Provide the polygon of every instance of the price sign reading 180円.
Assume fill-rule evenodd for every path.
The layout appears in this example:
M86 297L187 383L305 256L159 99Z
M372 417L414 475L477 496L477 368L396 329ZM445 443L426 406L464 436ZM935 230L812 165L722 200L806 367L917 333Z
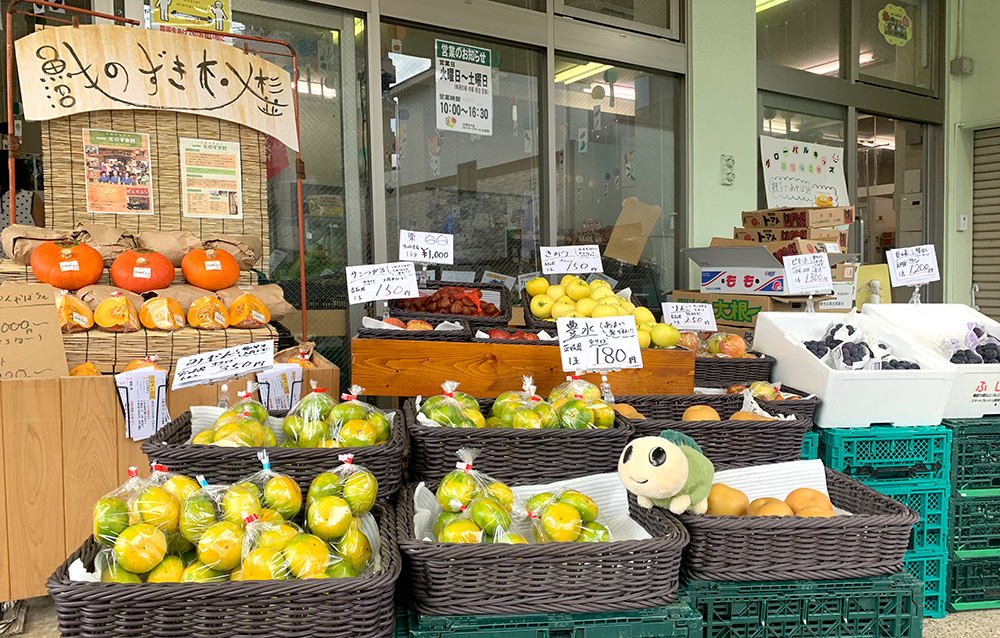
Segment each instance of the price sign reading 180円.
M560 317L557 321L557 325L563 370L567 372L579 372L643 367L641 353L634 318L629 317L581 318L568 318Z

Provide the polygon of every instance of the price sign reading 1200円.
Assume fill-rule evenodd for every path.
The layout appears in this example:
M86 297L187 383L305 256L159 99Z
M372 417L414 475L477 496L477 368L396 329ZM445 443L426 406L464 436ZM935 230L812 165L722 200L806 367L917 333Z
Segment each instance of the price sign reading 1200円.
M940 280L935 248L933 244L924 245L901 248L887 251L887 261L890 266L890 278L893 286L913 286Z
M450 265L454 264L454 235L446 233L434 233L406 230L400 229L399 256L400 261L446 264Z
M597 245L540 247L540 252L543 274L571 274L603 272L600 250Z
M419 297L415 271L413 262L406 261L380 264L346 267L346 273L350 304L355 304L381 300L413 298Z
M633 317L577 318L568 318L560 317L557 321L559 344L563 370L567 372L579 372L643 367L636 325Z

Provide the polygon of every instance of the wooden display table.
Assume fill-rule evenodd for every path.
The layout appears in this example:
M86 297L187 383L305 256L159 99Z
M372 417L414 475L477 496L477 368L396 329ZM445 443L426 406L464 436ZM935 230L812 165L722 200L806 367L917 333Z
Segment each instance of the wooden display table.
M505 391L521 389L523 375L531 375L540 393L545 394L565 380L558 347L551 345L526 345L363 339L354 338L352 342L352 382L365 388L364 394L378 396L433 396L441 393L441 383L449 379L460 382L460 390L478 398L495 397ZM642 351L644 368L609 373L608 377L615 395L680 395L693 393L695 353L691 351L648 349ZM583 377L599 386L601 375L591 374Z

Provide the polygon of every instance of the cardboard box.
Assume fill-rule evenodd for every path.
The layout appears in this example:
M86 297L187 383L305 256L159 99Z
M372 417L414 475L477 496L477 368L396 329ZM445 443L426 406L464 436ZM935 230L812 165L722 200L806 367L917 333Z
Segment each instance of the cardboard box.
M852 223L855 219L854 207L800 208L788 207L742 212L742 224L744 228L778 227L791 228L820 228L837 226Z
M804 312L808 300L807 296L774 297L762 296L703 293L699 291L681 290L673 290L672 301L678 303L707 303L712 305L717 324L720 330L724 327L752 328L756 325L757 317L761 312ZM814 296L814 301L832 299L828 296Z
M754 244L726 238L714 238L710 247L681 249L689 258L701 267L701 292L779 296L787 296L783 267L771 250L772 244ZM808 252L808 242L793 240L794 250ZM824 252L813 246L813 252ZM830 258L836 260L838 256L830 254ZM783 247L787 250L792 250L787 246Z
M769 242L764 244L775 258L783 264L783 258L790 255L797 255L821 253L841 253L839 242L833 241L829 241L797 239L793 239L785 241Z
M858 263L842 262L832 267L831 272L831 277L834 282L855 281L858 269Z
M796 239L809 240L824 243L837 243L840 247L842 252L847 250L848 232L835 229L795 228L779 228L734 228L733 238L738 240L759 243L785 242Z

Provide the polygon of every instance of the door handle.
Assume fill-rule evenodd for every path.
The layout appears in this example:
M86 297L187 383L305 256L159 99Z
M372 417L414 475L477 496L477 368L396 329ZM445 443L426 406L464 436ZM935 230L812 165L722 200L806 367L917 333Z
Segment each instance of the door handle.
M981 310L980 309L976 302L976 293L980 291L979 284L973 284L971 290L971 304L973 308L977 311Z

